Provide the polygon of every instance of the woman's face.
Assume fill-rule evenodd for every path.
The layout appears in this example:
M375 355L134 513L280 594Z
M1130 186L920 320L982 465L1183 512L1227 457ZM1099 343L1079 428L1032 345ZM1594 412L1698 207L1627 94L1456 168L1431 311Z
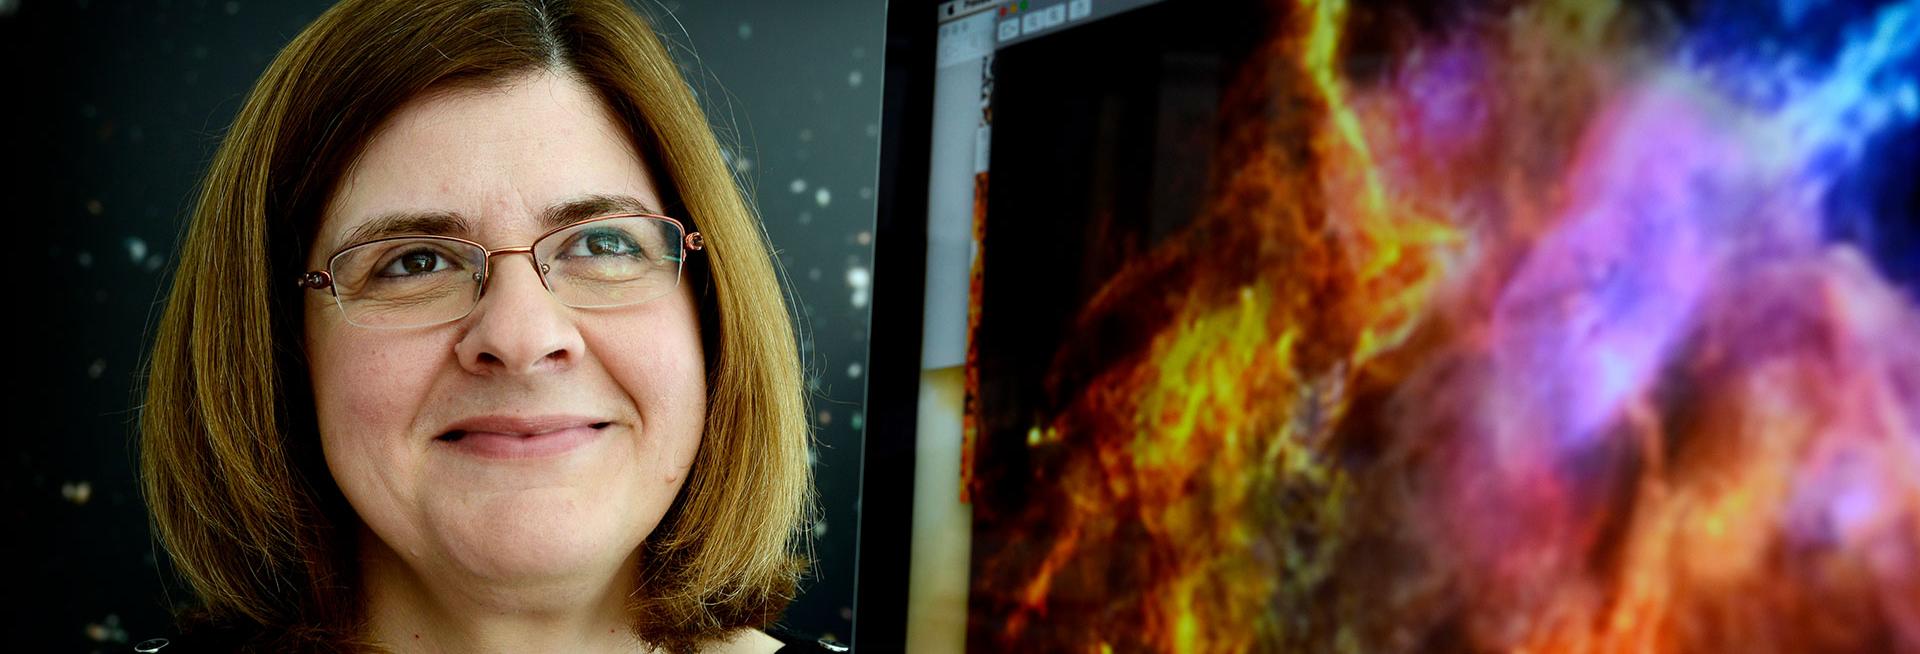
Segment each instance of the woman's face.
M325 459L334 479L370 532L416 574L431 580L523 584L611 578L657 524L680 489L700 443L705 413L705 373L695 305L687 284L650 303L612 309L569 309L545 289L525 254L494 256L486 292L470 315L454 322L413 329L370 329L348 324L326 292L307 293L305 339ZM402 213L431 216L402 231L443 231L494 248L528 245L551 226L553 210L589 198L629 198L652 208L661 205L654 184L625 132L594 94L574 81L545 74L520 78L505 87L422 96L404 106L386 121L331 199L307 266L324 270L328 256L382 217Z

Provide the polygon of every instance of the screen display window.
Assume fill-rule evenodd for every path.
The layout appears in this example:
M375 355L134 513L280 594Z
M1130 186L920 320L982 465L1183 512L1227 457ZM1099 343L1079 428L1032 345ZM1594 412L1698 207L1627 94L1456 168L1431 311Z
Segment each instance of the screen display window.
M916 651L1651 651L1920 651L1920 207L1914 186L1920 103L1920 4L1600 3L1417 3L963 0L941 4L934 91L908 641Z

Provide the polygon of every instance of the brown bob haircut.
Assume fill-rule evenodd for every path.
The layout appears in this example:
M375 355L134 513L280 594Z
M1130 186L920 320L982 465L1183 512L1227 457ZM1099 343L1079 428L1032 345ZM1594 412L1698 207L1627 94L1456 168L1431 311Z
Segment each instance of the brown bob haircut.
M812 505L805 399L793 328L764 233L720 154L715 136L677 66L645 19L619 0L347 0L325 12L278 55L250 93L211 164L187 231L148 369L140 448L144 490L158 537L203 604L188 621L246 634L252 650L366 650L355 541L359 523L322 462L302 341L301 291L295 283L331 192L385 118L408 99L444 89L484 88L541 71L567 76L594 90L625 126L657 182L666 209L706 235L705 263L689 267L698 300L709 382L705 432L692 470L677 500L645 544L631 604L635 637L673 651L688 651L742 628L765 626L783 611L807 565L805 527Z

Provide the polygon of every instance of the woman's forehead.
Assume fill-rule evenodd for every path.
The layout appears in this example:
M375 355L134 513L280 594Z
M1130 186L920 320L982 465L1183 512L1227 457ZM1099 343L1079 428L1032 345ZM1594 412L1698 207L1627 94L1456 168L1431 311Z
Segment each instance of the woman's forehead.
M407 102L382 124L336 189L323 214L315 250L318 254L407 227L421 229L405 233L446 233L475 239L538 232L599 213L626 212L660 213L660 200L650 175L627 130L592 90L568 77L542 73L515 79L497 87L434 92Z

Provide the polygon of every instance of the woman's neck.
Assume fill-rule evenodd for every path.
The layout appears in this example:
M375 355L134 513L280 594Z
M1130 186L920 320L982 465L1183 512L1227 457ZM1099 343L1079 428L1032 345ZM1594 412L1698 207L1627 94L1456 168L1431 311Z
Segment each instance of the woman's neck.
M491 583L412 567L376 537L363 536L361 577L366 598L369 634L397 654L541 652L648 652L652 649L633 638L624 601L632 586L619 574L518 584ZM630 560L619 569L634 570L636 561Z

